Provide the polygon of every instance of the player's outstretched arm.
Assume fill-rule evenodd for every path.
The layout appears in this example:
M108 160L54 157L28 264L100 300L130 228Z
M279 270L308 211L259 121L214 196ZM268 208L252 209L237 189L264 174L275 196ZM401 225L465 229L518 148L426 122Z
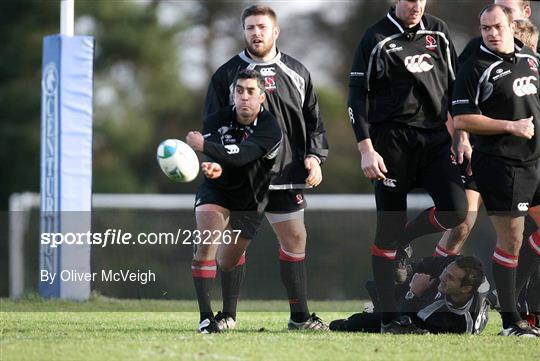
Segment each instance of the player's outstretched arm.
M361 154L361 164L362 170L365 176L370 179L386 179L384 173L387 173L387 169L385 165L384 160L374 149L370 138L366 138L358 143L358 149Z

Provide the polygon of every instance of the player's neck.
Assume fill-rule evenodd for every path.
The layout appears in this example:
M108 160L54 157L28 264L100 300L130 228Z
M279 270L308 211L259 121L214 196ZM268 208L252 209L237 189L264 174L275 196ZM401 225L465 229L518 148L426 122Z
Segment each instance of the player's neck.
M461 294L457 295L449 295L448 297L454 306L458 307L462 306L468 302L471 297L471 295L469 294Z
M257 56L253 54L247 49L246 50L251 58L256 61L261 62L267 62L273 59L277 56L277 48L274 46L268 53L261 57Z

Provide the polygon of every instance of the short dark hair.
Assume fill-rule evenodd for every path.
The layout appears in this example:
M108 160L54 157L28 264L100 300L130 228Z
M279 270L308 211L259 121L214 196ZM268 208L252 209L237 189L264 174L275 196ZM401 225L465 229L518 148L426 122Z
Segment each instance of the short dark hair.
M261 93L264 93L266 89L265 88L265 81L261 74L256 70L252 69L242 69L238 74L235 79L233 85L234 83L235 87L239 79L254 79L257 81L257 85L258 87L261 91Z
M273 20L274 24L277 24L277 16L275 12L271 7L264 5L251 5L243 10L241 17L242 28L246 27L245 26L245 19L250 16L264 15L268 16Z
M496 8L500 8L506 16L508 20L509 25L513 22L513 17L511 9L505 6L498 4L488 4L481 10L478 16L479 20L484 13L493 11Z
M476 292L484 280L485 276L482 263L475 257L469 256L457 257L455 261L456 266L465 272L465 274L461 281L461 286L472 286L472 292Z

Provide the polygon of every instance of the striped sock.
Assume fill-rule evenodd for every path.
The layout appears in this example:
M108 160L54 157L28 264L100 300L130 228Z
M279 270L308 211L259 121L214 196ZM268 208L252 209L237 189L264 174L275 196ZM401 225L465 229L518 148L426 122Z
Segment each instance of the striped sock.
M405 234L404 241L408 244L413 240L421 236L448 230L441 224L439 222L436 215L436 209L434 206L423 211L415 218L406 224L405 229Z
M517 310L516 299L516 268L518 265L518 257L510 254L497 247L492 257L492 263L493 275L501 308L501 315L503 323L503 328L507 328L521 319L521 317Z
M382 323L387 324L393 321L398 316L395 296L394 273L395 266L396 250L381 249L374 244L371 248L372 258L372 269L380 304L380 310L382 317Z
M459 255L459 253L456 253L449 250L439 245L437 245L435 250L432 255L434 257L445 257Z
M237 304L242 283L245 277L246 270L245 261L246 263L245 252L240 258L235 268L231 271L227 272L220 270L223 304L223 313L231 317L236 321Z
M304 322L310 317L307 301L307 285L305 263L305 253L292 253L280 248L279 251L280 269L281 279L286 288L290 307L291 319L295 322Z
M192 275L196 292L200 313L200 321L213 317L213 312L211 308L211 300L210 293L213 287L214 280L216 276L217 268L215 260L207 261L201 261L193 260L191 265Z
M537 269L540 264L540 230L537 230L524 242L520 250L519 259L519 263L516 272L516 294L520 295L521 291L527 282Z

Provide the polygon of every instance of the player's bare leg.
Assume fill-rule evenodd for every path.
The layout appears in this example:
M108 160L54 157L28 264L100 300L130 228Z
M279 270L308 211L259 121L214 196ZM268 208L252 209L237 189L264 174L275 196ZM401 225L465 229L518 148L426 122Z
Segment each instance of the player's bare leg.
M467 216L464 222L450 230L446 231L441 238L434 252L434 256L441 256L445 257L449 255L455 255L460 253L466 240L470 234L477 219L478 211L482 203L482 199L479 192L473 190L467 189L466 194L468 205Z
M195 248L191 269L199 306L200 318L199 332L211 333L219 331L215 322L211 304L210 294L216 275L217 268L215 260L219 242L215 242L226 228L229 218L229 211L221 206L210 204L205 204L197 207L195 211L197 226L198 231L202 234L206 231L212 232L212 238L210 244L203 244L194 240Z

